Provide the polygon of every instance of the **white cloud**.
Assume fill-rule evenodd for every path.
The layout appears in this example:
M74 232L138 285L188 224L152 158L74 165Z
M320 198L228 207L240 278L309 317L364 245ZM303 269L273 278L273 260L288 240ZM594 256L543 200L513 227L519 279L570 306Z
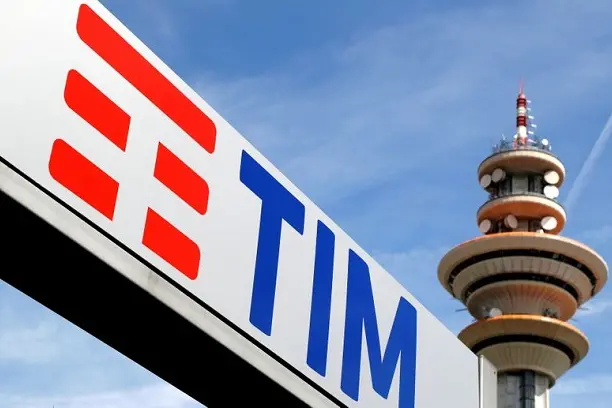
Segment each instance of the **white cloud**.
M324 210L345 201L352 207L362 197L370 201L385 186L412 190L399 201L365 208L353 218L365 230L364 224L375 224L368 232L391 229L431 217L437 223L449 222L448 230L456 228L457 210L461 203L451 201L464 195L451 181L463 156L473 155L476 162L502 131L512 131L513 103L520 76L526 76L528 93L534 101L535 114L546 123L567 115L585 114L576 103L600 87L612 85L612 78L607 67L612 66L612 48L606 38L612 35L608 21L612 14L611 3L604 1L577 3L565 0L537 2L484 2L475 7L454 8L357 35L347 43L304 52L300 57L269 69L266 73L240 79L224 79L222 73L207 72L190 81L199 93ZM462 306L451 298L438 284L436 265L446 248L415 248L407 251L381 251L373 254L403 285L455 332L473 319L466 313L452 313ZM427 232L405 229L411 244ZM378 233L378 248L385 248L385 237ZM466 175L474 168L460 168Z
M29 365L40 364L47 364L62 358L64 354L79 347L79 338L72 335L79 329L62 323L62 319L58 316L53 314L36 302L28 298L19 292L5 284L0 284L0 343L0 364L20 363Z
M598 138L596 140L588 156L584 162L569 191L564 204L568 216L580 197L584 188L586 187L589 181L589 177L595 167L609 140L612 135L612 113L608 119Z
M576 318L579 319L583 317L592 317L604 314L612 311L612 300L606 299L601 300L599 299L595 299L584 306L575 314Z
M565 396L570 395L596 394L605 393L612 393L612 374L596 374L578 378L566 379L568 380L561 379L558 384L553 389L555 395L561 395Z
M441 258L450 249L445 246L435 248L414 248L405 252L390 252L374 251L373 256L386 268L396 276L411 278L425 275L436 276L437 272L437 265Z
M590 245L594 245L593 246L605 244L612 240L612 225L603 225L583 232L579 235L579 239Z
M230 5L234 0L133 0L129 2L121 0L102 0L103 5L116 14L124 15L128 14L144 28L140 33L145 33L148 40L153 39L160 42L166 50L174 52L179 50L184 51L185 47L185 43L184 38L181 38L180 32L182 21L181 15L177 14L177 10L182 10L191 15L199 13L207 13L214 9L214 7Z
M48 408L52 407L59 408L133 408L137 407L150 408L197 408L203 406L172 386L161 383L153 385L127 390L121 390L87 394L42 396L38 397L6 394L0 396L0 407L5 408Z
M336 201L402 176L419 178L418 172L436 162L443 167L453 164L442 158L468 150L478 141L487 146L504 130L511 130L512 102L520 75L526 75L528 90L532 95L546 92L539 114L545 116L575 110L575 101L599 86L611 83L612 79L604 67L612 64L612 49L600 40L611 33L606 18L612 16L612 8L599 1L578 4L570 1L513 2L479 3L480 7L441 12L357 36L349 44L305 53L299 58L259 76L224 82L222 75L206 74L194 83L200 93L315 200ZM433 178L429 185L444 185L445 180ZM523 12L528 3L529 13Z
M41 322L31 327L14 328L0 331L0 362L4 364L8 363L27 364L39 364L49 362L60 356L61 352L61 348L57 343L48 340L54 337L58 337L58 326L50 322ZM4 326L0 322L0 327Z

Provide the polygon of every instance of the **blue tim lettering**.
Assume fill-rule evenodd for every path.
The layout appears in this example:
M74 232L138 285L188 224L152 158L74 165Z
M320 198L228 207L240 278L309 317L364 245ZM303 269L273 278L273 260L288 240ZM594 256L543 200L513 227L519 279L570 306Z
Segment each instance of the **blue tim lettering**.
M240 181L262 200L258 242L250 314L250 322L261 331L267 335L271 335L278 267L282 224L283 220L299 233L303 235L305 212L305 206L295 197L254 159L244 150L241 157Z
M349 259L345 326L341 381L341 388L348 396L357 401L359 397L359 390L363 333L364 331L365 335L373 388L382 397L387 399L398 362L400 366L399 375L399 408L414 408L416 359L416 310L405 298L400 299L387 345L383 356L381 356L381 347L373 295L368 265L354 251L349 250Z
M322 376L326 375L331 309L333 274L334 259L335 237L334 233L322 222L318 220L314 271L309 335L307 357L307 364L315 371Z

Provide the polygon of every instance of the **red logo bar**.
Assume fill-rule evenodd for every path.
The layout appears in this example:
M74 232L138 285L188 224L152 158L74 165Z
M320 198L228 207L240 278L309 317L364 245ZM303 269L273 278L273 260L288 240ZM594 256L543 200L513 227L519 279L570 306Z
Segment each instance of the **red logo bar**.
M195 279L198 274L200 259L200 251L198 245L153 210L148 208L142 243L190 279Z
M64 97L67 105L77 114L122 150L125 151L127 143L130 123L130 116L104 94L76 70L71 70L68 74L65 88Z
M209 188L207 182L197 174L173 153L161 143L159 143L154 171L154 175L157 179L200 214L204 215L207 211L209 192Z
M162 112L209 153L214 153L216 141L216 128L211 119L183 94L88 6L83 4L78 11L77 33L85 43ZM118 193L119 183L61 139L54 141L49 163L50 174L57 181L109 219L113 219ZM67 106L121 150L126 150L132 117L76 70L70 70L67 76L64 97ZM200 260L200 250L197 244L152 209L148 207L142 240L144 245L190 279L195 279L198 275ZM208 209L209 187L206 181L164 145L159 142L153 176L202 216Z
M64 141L58 138L53 144L49 165L49 172L54 179L109 219L113 219L118 192L119 183Z
M77 31L82 41L86 44L176 124L201 146L210 153L214 152L216 140L216 127L213 121L192 102L141 55L111 27L88 6L84 4L80 6L77 27Z

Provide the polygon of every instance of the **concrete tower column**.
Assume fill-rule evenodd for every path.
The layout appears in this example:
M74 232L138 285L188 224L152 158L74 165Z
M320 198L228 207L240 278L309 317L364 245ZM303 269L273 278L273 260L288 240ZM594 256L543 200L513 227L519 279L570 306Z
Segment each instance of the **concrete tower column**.
M498 375L498 408L550 408L549 388L550 384L548 378L533 371L524 371L515 373L507 373Z

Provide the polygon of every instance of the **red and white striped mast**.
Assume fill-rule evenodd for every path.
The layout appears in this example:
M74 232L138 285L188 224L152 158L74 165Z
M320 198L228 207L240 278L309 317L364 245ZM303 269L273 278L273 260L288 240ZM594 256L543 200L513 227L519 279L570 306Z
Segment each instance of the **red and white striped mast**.
M517 112L516 121L516 125L517 129L515 139L517 146L526 146L528 141L528 105L528 101L524 92L523 81L521 78L519 92L516 103Z

